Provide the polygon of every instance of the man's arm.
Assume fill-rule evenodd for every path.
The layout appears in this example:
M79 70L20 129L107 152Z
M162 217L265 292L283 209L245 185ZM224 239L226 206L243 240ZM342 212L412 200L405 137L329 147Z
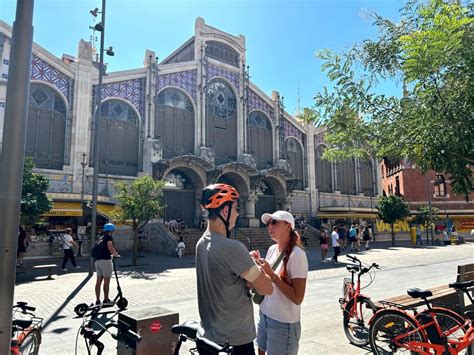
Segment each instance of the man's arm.
M271 295L273 291L273 287L272 282L269 276L264 273L255 265L241 275L241 277L251 284L260 295Z
M110 239L107 243L107 245L108 249L112 256L116 257L120 255L118 253L115 249L112 241Z

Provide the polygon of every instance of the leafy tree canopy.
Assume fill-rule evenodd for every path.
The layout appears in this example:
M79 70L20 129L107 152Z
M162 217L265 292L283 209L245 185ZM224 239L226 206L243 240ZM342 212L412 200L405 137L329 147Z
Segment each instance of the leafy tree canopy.
M388 196L380 196L377 201L377 208L379 217L386 223L390 224L394 224L397 220L401 220L409 215L409 209L407 205L402 198L394 195Z
M331 148L325 150L324 157L333 160L343 160L349 157L366 157L371 156L408 159L424 172L430 169L448 174L454 191L468 196L473 190L472 165L474 161L474 21L472 9L455 0L409 0L400 11L402 19L399 24L373 13L368 14L379 31L377 38L365 40L341 55L325 49L316 55L323 61L322 68L333 83L333 89L326 88L315 96L316 117L308 117L314 122L323 122L327 128L326 139ZM377 93L374 88L381 82L387 80L403 83L403 95L395 97Z
M52 202L46 194L46 192L49 186L49 181L44 175L31 173L34 166L34 161L30 158L25 158L24 165L21 204L21 214L20 218L21 224L28 226L34 225L35 223L43 213L48 212L52 207Z
M431 221L430 218L430 211L429 207L425 206L422 206L418 208L417 214L414 219L413 221L416 225L417 224L421 225L427 229L430 227L430 223L438 218L437 217L437 216L439 212L439 208L433 207L431 209Z

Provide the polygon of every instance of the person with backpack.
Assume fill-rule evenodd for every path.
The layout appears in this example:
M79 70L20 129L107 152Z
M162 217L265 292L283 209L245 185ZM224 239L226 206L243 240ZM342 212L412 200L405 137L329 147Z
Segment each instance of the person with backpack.
M114 247L112 236L115 230L115 225L111 223L108 223L103 226L103 236L97 240L96 244L91 251L92 256L95 261L95 267L97 276L95 288L96 300L96 305L101 305L100 296L101 286L103 281L104 300L102 304L105 305L112 305L113 303L109 298L109 287L113 269L112 257L120 257L120 256Z

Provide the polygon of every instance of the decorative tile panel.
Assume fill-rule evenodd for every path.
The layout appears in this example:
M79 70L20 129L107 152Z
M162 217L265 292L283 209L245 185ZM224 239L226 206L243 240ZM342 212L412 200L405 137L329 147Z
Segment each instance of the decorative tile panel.
M72 176L64 175L56 175L46 174L47 179L48 177L49 183L48 192L53 193L70 193L73 191L72 188Z
M285 138L292 136L298 139L303 143L304 139L304 134L287 120L283 118L281 120L283 128L283 130L285 134Z
M146 78L138 78L134 79L121 81L110 83L102 84L102 90L101 95L103 100L110 97L116 97L121 98L130 102L137 110L142 117L144 117L145 111L145 94ZM93 85L93 97L94 99L93 108L96 107L95 101L96 95L97 85Z
M72 92L73 84L73 80L66 75L55 68L45 61L38 57L33 54L32 58L31 73L31 79L44 81L49 83L54 86L63 93L65 97L69 99Z
M182 89L191 96L195 103L196 103L197 70L188 70L190 71L185 71L167 74L158 74L157 85L157 92L163 88L170 86L177 87Z
M254 91L250 90L249 91L249 112L250 112L255 109L259 109L268 114L268 115L275 124L274 110L272 106L267 103L257 95Z
M212 79L214 77L221 77L225 78L231 82L234 86L234 87L238 93L239 92L240 84L240 82L239 73L230 71L216 66L208 63L207 66L207 79L208 81Z
M324 133L321 133L314 136L314 144L315 148L318 144L325 144Z

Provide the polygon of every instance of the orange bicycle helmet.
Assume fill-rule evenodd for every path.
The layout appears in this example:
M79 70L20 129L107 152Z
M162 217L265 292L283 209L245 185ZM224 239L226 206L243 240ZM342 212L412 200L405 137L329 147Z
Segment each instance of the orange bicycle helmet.
M210 185L204 188L202 193L201 204L204 208L209 209L213 209L221 207L224 203L229 202L236 201L240 196L236 189L229 185L221 183Z

